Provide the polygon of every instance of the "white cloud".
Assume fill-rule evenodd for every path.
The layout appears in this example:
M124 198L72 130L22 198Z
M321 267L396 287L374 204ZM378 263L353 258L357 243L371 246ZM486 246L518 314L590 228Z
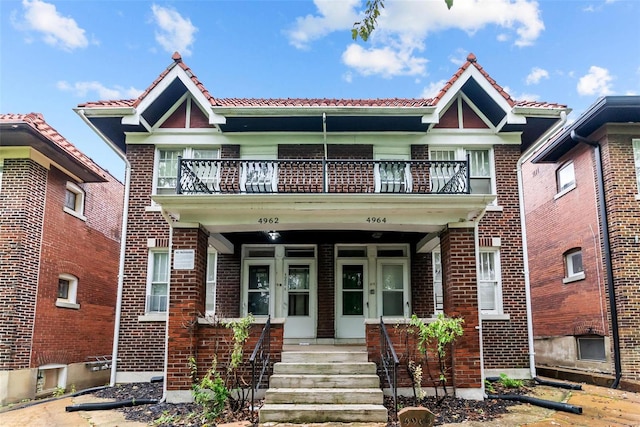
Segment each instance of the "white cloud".
M75 49L88 47L89 42L85 34L85 30L79 27L73 18L64 16L59 13L54 5L40 0L23 0L22 5L24 10L24 14L20 19L16 15L12 16L13 25L20 30L29 31L34 31L40 33L44 42L50 45L67 51L71 51ZM27 41L31 43L30 36Z
M414 49L408 49L397 51L388 46L381 48L375 48L365 49L361 46L357 44L350 44L342 55L342 59L345 64L363 75L370 75L377 74L387 78L400 75L420 75L425 73L427 60L423 58L419 58L412 55Z
M170 53L177 51L184 56L191 56L191 46L195 40L194 34L199 30L191 23L190 19L182 17L177 11L171 8L167 8L153 4L152 9L154 21L158 28L155 33L156 40L162 47L166 51Z
M605 96L613 93L611 86L613 78L607 69L596 66L591 66L588 73L579 79L577 86L578 95L590 95Z
M526 78L526 83L527 85L538 84L543 78L548 79L549 77L549 72L546 70L538 67L534 67Z
M427 60L419 57L417 52L423 51L425 40L429 35L452 29L464 31L471 36L478 31L493 26L499 28L498 40L504 41L513 40L513 44L520 47L533 44L545 28L539 6L536 0L462 0L455 3L452 9L448 10L444 1L424 0L407 1L387 0L377 21L377 26L366 48L353 44L349 45L343 55L343 61L363 75L378 74L388 76L424 73ZM337 31L351 31L354 23L362 18L360 11L364 2L357 0L315 0L316 13L297 18L286 34L291 44L300 49L308 48L313 41ZM365 63L355 62L355 58L362 59ZM399 65L389 61L400 61Z
M57 84L57 88L62 91L70 92L79 97L86 97L90 93L96 93L98 98L102 100L107 99L128 99L137 98L143 91L132 87L128 88L124 88L120 86L116 86L113 88L108 88L101 83L96 81L92 81L76 82L72 84L65 81L59 81Z
M421 98L432 98L436 96L445 85L447 82L447 80L439 80L441 81L434 82L425 87L420 95Z
M347 72L343 74L342 78L345 82L350 83L352 83L353 79L353 73L349 71L347 71Z
M329 0L314 0L315 5L318 10L319 15L307 15L303 17L298 17L293 27L285 32L289 39L290 44L299 49L307 49L310 42L323 37L335 31L339 31L352 28L354 22L358 21L361 17L356 9L360 4L360 0L345 0L341 1Z

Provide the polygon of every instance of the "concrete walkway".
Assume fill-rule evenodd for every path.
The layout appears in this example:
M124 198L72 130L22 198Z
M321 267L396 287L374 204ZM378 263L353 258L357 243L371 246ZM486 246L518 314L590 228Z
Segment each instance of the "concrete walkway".
M487 423L473 422L446 424L446 427L514 427L518 426L535 427L553 426L558 427L576 426L585 427L623 427L640 426L640 394L595 386L583 385L583 391L566 390L543 386L535 386L533 395L542 399L564 402L582 407L584 411L581 415L555 411L526 404L515 405L511 407L509 413ZM37 404L22 408L0 412L0 426L18 426L22 427L39 426L62 427L87 427L91 426L104 427L144 427L144 423L126 421L122 413L116 410L66 412L64 407L74 404L107 400L98 399L91 395L68 397ZM284 427L288 424L271 424L280 427ZM354 427L353 423L342 426Z

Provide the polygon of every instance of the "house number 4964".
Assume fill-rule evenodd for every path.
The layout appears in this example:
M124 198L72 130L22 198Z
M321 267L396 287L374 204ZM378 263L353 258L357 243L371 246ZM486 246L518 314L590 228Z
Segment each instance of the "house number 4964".
M367 217L366 222L371 223L386 223L387 221L386 217Z

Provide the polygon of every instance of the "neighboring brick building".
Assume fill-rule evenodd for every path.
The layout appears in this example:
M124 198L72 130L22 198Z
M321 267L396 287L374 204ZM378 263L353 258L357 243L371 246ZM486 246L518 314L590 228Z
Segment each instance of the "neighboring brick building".
M0 405L50 393L58 387L78 389L103 384L108 377L113 340L120 236L123 202L123 185L82 153L46 123L41 114L0 114Z
M637 346L640 332L640 205L640 96L609 96L600 99L573 123L555 136L527 161L523 167L536 357L536 363L545 374L589 380L590 375L578 375L584 373L608 374L611 379L640 381L640 351ZM602 175L604 205L597 186ZM601 170L596 161L601 151ZM606 205L606 214L600 209Z
M91 102L77 106L76 112L95 130L127 156L131 180L118 349L117 382L144 380L165 373L168 401L190 400L188 357L211 361L216 318L233 318L252 313L261 323L269 314L280 327L278 338L291 343L364 343L371 349L379 345L379 335L365 332L376 328L382 316L387 324L403 323L413 313L429 319L437 312L464 317L464 337L455 345L455 384L459 396L482 399L485 376L504 372L514 377L529 377L532 361L528 332L527 287L524 275L517 170L521 150L535 143L567 110L564 105L515 101L481 68L472 54L434 99L222 99L213 97L176 53L171 64L138 99Z

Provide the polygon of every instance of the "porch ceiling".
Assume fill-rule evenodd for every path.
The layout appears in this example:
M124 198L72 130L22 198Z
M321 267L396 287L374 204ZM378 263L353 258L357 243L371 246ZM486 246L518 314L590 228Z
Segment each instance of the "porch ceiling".
M152 197L175 227L182 228L200 224L213 233L301 230L359 230L415 232L428 233L440 230L446 224L476 220L483 212L487 205L495 199L495 195L468 195L356 194L215 194L211 195L157 195Z

